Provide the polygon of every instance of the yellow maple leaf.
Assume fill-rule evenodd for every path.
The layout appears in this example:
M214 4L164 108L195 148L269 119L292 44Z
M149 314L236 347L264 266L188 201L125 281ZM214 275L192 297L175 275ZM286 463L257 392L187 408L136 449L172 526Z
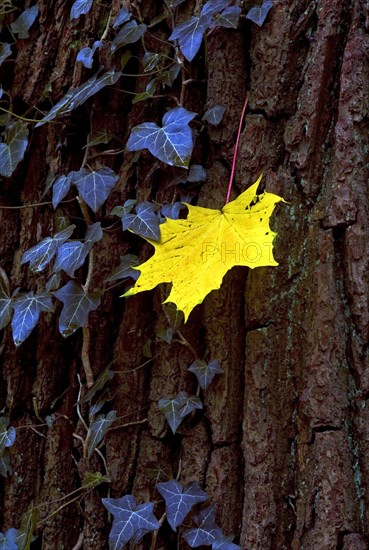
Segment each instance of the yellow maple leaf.
M226 205L220 210L210 209L186 204L188 211L187 219L172 220L168 218L160 227L161 233L160 242L145 239L155 247L155 253L150 259L136 268L141 273L135 285L122 296L129 296L151 289L164 282L172 282L172 289L165 302L172 302L184 313L185 321L195 306L202 303L207 294L212 290L220 288L224 275L234 266L247 266L251 268L278 265L273 256L273 241L276 233L270 230L269 221L276 203L284 200L275 194L265 192L260 195L255 195L262 175L258 180L236 199Z

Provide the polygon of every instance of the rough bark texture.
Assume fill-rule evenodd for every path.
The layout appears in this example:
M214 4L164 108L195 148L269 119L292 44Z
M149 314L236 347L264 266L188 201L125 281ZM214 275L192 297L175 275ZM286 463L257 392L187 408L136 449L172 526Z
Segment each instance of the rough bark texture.
M159 498L146 470L156 463L175 476L180 468L182 483L198 480L218 507L218 524L246 550L287 549L366 549L369 541L369 306L369 203L368 199L369 7L365 0L277 0L262 29L243 20L238 30L216 30L207 39L207 61L202 53L188 69L195 80L185 88L184 106L195 111L220 103L228 107L222 123L200 138L194 157L208 168L208 179L199 192L197 204L215 208L223 205L238 122L245 95L249 95L249 108L241 139L235 193L243 190L263 171L266 188L283 196L288 204L279 206L272 225L278 232L274 251L280 267L251 270L237 268L228 273L220 291L213 291L192 315L182 332L201 357L219 359L224 370L205 393L205 414L194 415L173 438L156 402L163 396L175 396L180 390L197 391L187 368L194 359L190 350L179 344L156 343L151 364L135 371L144 361L143 346L166 323L159 290L124 301L118 298L120 290L104 294L100 308L90 316L91 343L90 358L95 377L111 363L120 372L111 384L112 406L128 425L109 431L103 450L112 482L87 493L79 505L71 504L43 522L59 505L58 499L79 487L86 471L105 471L98 455L83 460L80 441L72 434L84 435L75 407L79 389L76 375L81 372L81 331L64 341L57 331L57 315L43 315L37 328L19 350L15 348L8 328L2 335L0 407L8 406L14 427L41 424L35 415L35 403L40 417L56 412L59 418L50 428L18 429L16 443L10 450L13 474L1 481L2 529L19 526L20 517L30 506L48 502L40 511L35 548L73 549L82 531L84 550L106 549L110 524L100 497L133 493L139 501ZM80 166L90 125L119 137L125 143L132 124L161 117L160 102L132 105L119 88L144 89L142 81L121 80L114 88L105 89L88 104L59 124L34 129L27 155L12 178L2 181L0 195L2 206L39 202L49 172L65 173ZM84 82L91 74L74 62L75 54L87 39L101 37L109 10L97 2L88 16L69 22L70 1L39 0L40 16L28 40L17 40L15 59L6 61L1 69L3 87L11 92L14 112L22 113L35 104L51 82L53 102L59 100L70 86ZM21 253L52 232L56 222L51 205L21 210L0 210L2 232L0 236L1 265L9 275L12 288L42 288L47 276L32 276L20 263ZM145 153L136 167L130 169L126 153L102 161L120 173L120 180L103 212L131 197L168 202L174 197L164 174L146 178L153 159ZM119 232L108 232L96 252L98 261L91 287L108 274L128 245ZM176 548L176 535L163 526L157 548ZM146 21L162 11L161 3L147 0L140 5ZM76 205L62 207L71 218L81 216ZM111 0L112 16L129 3ZM179 11L182 19L193 11L190 1ZM109 53L103 49L100 61L110 67ZM147 257L151 251L145 245L140 257Z

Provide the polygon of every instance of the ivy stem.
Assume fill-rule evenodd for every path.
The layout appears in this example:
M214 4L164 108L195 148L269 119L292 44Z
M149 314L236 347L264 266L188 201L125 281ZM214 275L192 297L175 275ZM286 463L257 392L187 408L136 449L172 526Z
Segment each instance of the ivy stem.
M89 356L90 336L90 330L88 325L83 327L83 339L81 355L81 359L85 374L87 387L90 388L94 385L94 378L92 370Z
M234 153L233 157L231 173L228 188L225 204L228 204L230 197L233 182L236 163L239 143L242 126L248 102L248 98L247 95L243 106L243 107L240 119L239 124L238 132L236 141Z
M0 107L0 111L4 112L23 121L28 122L40 122L40 120L23 117L23 116L15 114L15 113L6 109L2 107ZM56 121L51 121L54 122Z

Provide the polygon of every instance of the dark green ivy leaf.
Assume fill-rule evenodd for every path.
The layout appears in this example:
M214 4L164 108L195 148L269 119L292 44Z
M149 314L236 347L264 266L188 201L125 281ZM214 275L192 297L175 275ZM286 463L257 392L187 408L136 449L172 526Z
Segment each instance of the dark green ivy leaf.
M54 235L54 237L47 237L27 251L22 255L21 265L30 262L30 268L33 272L38 273L42 271L52 259L56 253L59 246L61 246L72 234L76 226L72 225L66 229Z
M59 321L59 329L61 334L65 337L67 337L74 333L77 329L86 325L88 321L89 313L97 308L100 303L100 293L85 293L81 284L75 281L70 281L65 285L53 294L63 303L63 307Z
M28 131L27 127L23 122L19 121L14 122L10 120L5 130L5 142L0 143L0 175L10 177L16 168L19 162L22 160L28 144Z
M160 221L155 211L157 207L153 204L145 201L136 205L136 212L135 214L123 212L122 221L123 230L130 230L136 234L156 241L160 241L160 230L159 225Z
M82 62L83 65L87 68L91 69L93 64L93 58L95 51L103 45L103 42L99 41L95 41L92 47L93 48L88 47L82 48L79 52L76 59L77 62Z
M206 121L215 126L219 125L223 117L225 110L226 112L226 107L221 105L216 105L206 111L202 118L203 121Z
M246 19L249 19L255 23L260 27L263 25L270 10L273 6L273 2L268 0L264 0L264 1L261 7L255 6L250 9L246 15Z
M75 172L73 179L76 186L80 194L91 209L95 212L98 210L107 199L112 189L120 177L108 167L104 167L96 171L90 171L83 168L78 172Z
M87 228L85 238L85 242L76 241L72 242L67 242L58 247L56 255L54 270L57 272L63 269L69 276L73 277L75 270L82 266L94 243L98 241L102 238L103 234L100 222L96 222Z
M204 33L211 27L216 25L216 20L213 18L228 6L230 0L208 0L204 5L199 16L194 16L174 28L174 29L168 40L178 40L179 46L182 53L188 61L192 61L200 48Z
M153 504L149 502L139 505L136 504L135 498L131 495L126 495L118 499L108 498L103 498L102 502L105 507L114 517L112 527L109 536L109 549L122 550L125 544L135 536L140 531L145 530L146 532L153 531L159 528L160 524L153 513Z
M36 295L32 292L26 294L20 295L14 300L13 305L14 313L11 325L12 329L13 339L16 346L19 346L29 335L38 322L41 311L49 312L53 312L53 305L51 299L51 295L48 293L44 293Z
M98 78L96 74L83 84L76 88L70 88L64 97L51 109L49 113L38 122L34 127L38 127L54 119L58 116L61 116L69 113L95 94L99 92L103 88L108 85L112 85L116 83L122 74L123 73L112 70L108 71Z
M203 166L198 164L194 164L190 166L186 182L187 181L192 183L196 182L205 181L207 177L207 173Z
M204 545L210 546L216 539L222 535L222 531L216 524L215 518L216 510L216 505L212 505L203 510L198 516L194 517L198 527L186 530L182 535L191 548L195 548Z
M46 291L48 292L52 292L56 290L59 286L61 281L61 277L60 273L54 273L47 282L45 286Z
M37 509L31 506L21 517L21 523L18 531L18 535L17 540L18 550L30 550L34 538L33 534L36 528L37 522Z
M5 534L1 533L0 534L0 550L18 550L18 546L16 542L16 541L18 534L18 530L13 528L11 528L7 530Z
M113 271L110 276L106 280L106 282L111 282L127 278L131 278L135 280L139 277L139 271L131 268L139 266L139 260L137 256L132 254L128 254L120 257L121 263Z
M186 392L182 391L173 399L161 398L158 403L159 408L164 415L173 433L175 433L178 427L181 423L184 417L191 413L195 409L202 409L203 406L201 400L196 396L188 396Z
M18 34L18 39L25 39L29 37L29 33L28 32L38 15L39 10L37 4L29 8L24 10L21 14L11 25L11 29L14 34Z
M67 175L61 175L56 178L53 184L52 193L52 201L53 207L55 210L62 199L66 196L70 189L74 172L71 172Z
M127 10L124 8L122 8L119 12L113 24L113 29L115 29L122 25L124 23L128 21L131 17L131 13Z
M165 500L167 518L168 522L174 531L183 521L194 505L207 500L207 494L199 486L197 482L188 485L184 487L180 482L173 480L166 482L158 483L156 487L159 492Z
M152 122L146 122L134 127L131 132L127 145L128 151L138 151L143 149L147 149L156 157L160 160L172 166L188 167L193 148L193 141L191 129L188 123L197 115L182 107L175 107L166 113L163 118L163 125L161 128Z
M0 330L6 327L9 323L11 319L12 302L12 298L8 295L8 290L0 274Z
M230 6L224 10L218 17L216 21L216 26L220 26L220 27L237 29L240 15L242 11L241 7L235 6Z
M146 52L143 57L141 61L144 69L144 72L149 72L156 68L160 58L160 54L156 53L148 52Z
M90 250L90 247L79 241L73 242L67 242L58 248L55 262L54 269L57 273L58 272L63 269L70 277L74 277L74 272L78 269L83 265L88 254Z
M9 425L9 418L6 416L0 416L0 457L3 453L4 449L9 447L13 445L15 441L16 437L16 432L15 428Z
M72 6L70 14L70 19L76 19L83 15L87 14L90 10L92 6L93 0L76 0Z
M132 104L136 104L138 102L151 98L155 94L156 88L156 79L153 79L148 83L144 92L136 94L132 100Z
M180 212L184 205L180 202L176 201L178 202L176 202L172 204L162 206L160 212L161 210L161 215L165 217L165 218L169 218L175 220L179 219Z
M109 367L105 368L97 379L92 387L88 389L86 393L80 401L83 403L90 402L97 392L103 389L107 382L109 382L114 376L114 371L111 371Z
M203 390L207 388L210 384L216 374L220 374L224 372L220 365L219 361L215 360L211 360L208 364L204 361L200 360L195 360L191 365L188 370L195 374L200 386Z
M4 43L0 44L0 65L10 56L12 52L11 49L11 45L8 43Z
M112 425L116 418L116 411L114 410L107 413L106 415L104 414L99 415L94 422L90 425L87 437L87 457L90 458L94 451L104 438L108 428Z
M144 23L138 24L135 20L127 22L118 33L114 39L111 45L111 50L114 52L119 48L125 45L137 42L144 34L148 28Z

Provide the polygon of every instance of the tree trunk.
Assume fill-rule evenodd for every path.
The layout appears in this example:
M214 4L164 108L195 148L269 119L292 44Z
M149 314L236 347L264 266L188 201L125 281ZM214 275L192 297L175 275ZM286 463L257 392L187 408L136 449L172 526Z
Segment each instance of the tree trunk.
M196 394L196 380L186 371L194 359L193 349L177 341L169 345L156 337L168 324L162 305L165 287L124 300L121 286L103 294L100 307L89 315L89 358L95 378L108 367L117 372L104 393L119 418L107 434L101 450L111 482L75 493L84 497L61 508L82 485L86 472L106 474L104 464L97 452L84 459L81 440L87 435L75 407L85 376L81 360L82 328L65 340L58 332L59 307L55 314L42 314L38 326L20 347L14 347L9 327L2 332L0 408L6 407L18 436L9 451L12 474L1 480L2 530L19 527L22 516L30 507L39 507L33 548L74 548L80 536L84 550L107 548L111 523L100 498L133 494L138 502L160 501L151 473L158 468L185 484L197 480L217 507L217 524L245 550L288 549L329 549L360 550L368 548L369 440L369 287L368 116L369 100L369 5L365 0L276 0L262 28L243 18L237 30L218 29L211 33L194 62L185 66L190 82L182 90L183 106L197 113L218 103L227 107L222 123L199 134L193 159L208 169L208 177L196 196L197 205L220 209L224 204L238 123L244 100L248 94L248 109L240 143L234 197L264 173L265 190L279 194L288 202L277 207L271 226L279 232L273 247L279 266L249 270L240 266L228 272L219 291L213 291L180 330L200 358L219 360L224 371L204 393L204 411L195 412L173 436L157 403L163 397L172 397L182 390ZM114 148L125 146L131 127L146 120L160 121L167 104L158 99L131 105L130 97L119 90L144 91L147 80L122 77L116 85L104 89L71 115L32 131L28 151L12 177L2 179L0 201L5 207L50 201L50 193L42 198L48 174L65 174L81 167L88 132L102 130L114 136ZM111 1L111 7L95 2L88 15L69 21L70 1L39 0L40 14L27 39L19 40L0 70L2 85L12 96L11 111L21 115L35 105L46 111L70 89L86 81L94 73L73 60L89 38L100 39L111 9L112 21L122 6L134 9L129 2ZM50 273L35 275L20 263L23 252L56 230L56 217L51 204L17 210L1 209L0 259L12 289L42 289ZM95 216L107 226L117 220L108 213L129 198L169 203L175 198L167 167L151 173L155 160L149 153L142 154L137 164L131 164L132 154L127 152L99 159L121 176L104 209ZM152 248L118 230L107 232L96 246L92 289L108 276L126 249L138 251L141 259L148 259ZM156 548L174 549L178 537L164 521ZM143 19L148 22L163 11L162 2L140 2ZM60 205L64 216L83 227L77 203ZM179 20L191 17L194 6L189 1L179 7ZM112 66L112 56L104 48L98 53L106 71ZM149 35L145 45L154 52L158 42ZM128 46L133 54L142 55L140 43ZM158 38L166 38L159 25L151 30ZM150 535L135 547L150 548ZM46 416L57 415L50 427L43 425ZM151 339L152 360L148 362L145 350ZM133 60L128 72L140 72ZM16 2L23 11L31 2ZM178 548L189 548L180 536ZM5 26L3 41L11 41ZM30 118L41 118L34 109ZM87 418L86 403L80 411Z

